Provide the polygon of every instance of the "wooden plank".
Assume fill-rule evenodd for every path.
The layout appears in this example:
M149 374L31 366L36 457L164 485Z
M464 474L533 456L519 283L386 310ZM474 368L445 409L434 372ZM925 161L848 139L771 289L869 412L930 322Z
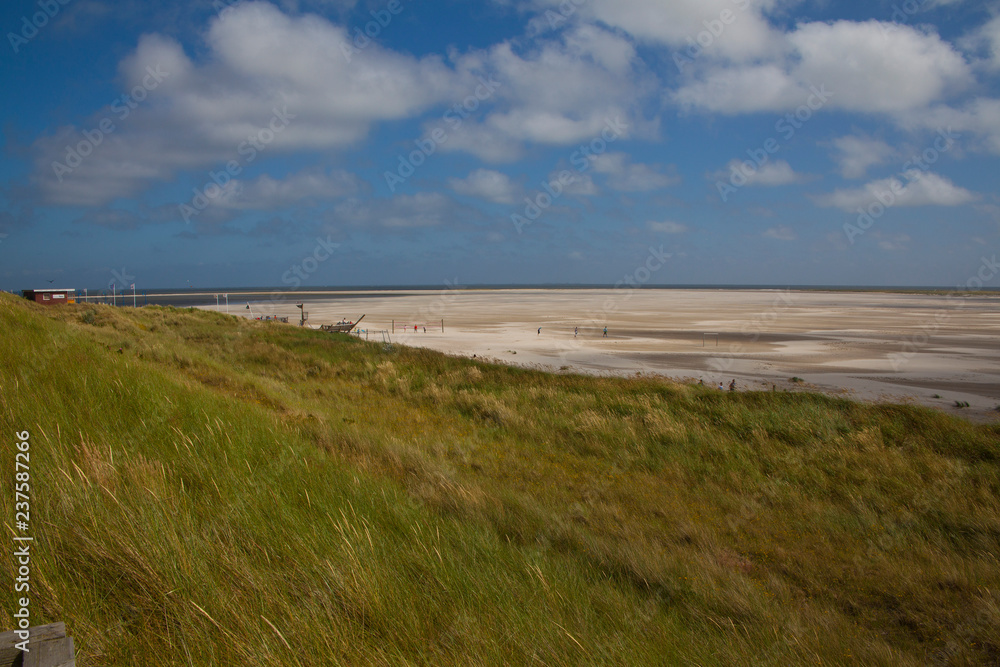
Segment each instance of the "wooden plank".
M65 637L66 635L64 622L56 622L51 624L29 627L29 642L44 641ZM0 634L0 649L5 648L12 647L21 640L14 629Z
M13 630L0 634L0 667L13 667L21 664L22 659L26 654L14 646L22 640ZM51 624L29 627L29 649L34 650L36 644L66 638L65 622L57 622Z
M36 643L32 642L29 646L30 651L23 656L23 667L75 667L74 649L72 637L65 637Z

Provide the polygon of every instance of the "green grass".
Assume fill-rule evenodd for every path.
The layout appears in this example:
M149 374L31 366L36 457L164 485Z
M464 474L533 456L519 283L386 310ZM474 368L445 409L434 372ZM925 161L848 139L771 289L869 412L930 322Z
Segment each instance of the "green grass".
M360 340L200 311L73 306L47 309L0 293L1 508L8 534L13 533L13 433L30 430L32 491L32 623L64 620L75 641L79 665L584 664L854 664L863 665L998 664L1000 654L1000 425L976 425L917 406L865 405L808 393L732 393L647 378L619 379L550 374L480 363L398 346L391 352ZM6 582L16 567L10 555L0 560ZM0 595L6 610L15 607L9 584Z

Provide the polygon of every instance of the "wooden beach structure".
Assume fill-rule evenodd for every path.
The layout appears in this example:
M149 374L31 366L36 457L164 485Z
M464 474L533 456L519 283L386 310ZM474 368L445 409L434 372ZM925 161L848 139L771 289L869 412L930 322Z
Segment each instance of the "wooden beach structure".
M0 634L0 667L76 667L73 638L67 636L64 622L48 624L27 628L28 640L22 639L24 631L12 630ZM21 650L26 647L27 651Z
M336 333L349 333L364 319L365 315L364 314L355 322L342 322L335 324L321 325L320 329L325 332Z
M27 299L45 305L51 305L71 303L75 303L75 289L28 289L22 291L22 296Z

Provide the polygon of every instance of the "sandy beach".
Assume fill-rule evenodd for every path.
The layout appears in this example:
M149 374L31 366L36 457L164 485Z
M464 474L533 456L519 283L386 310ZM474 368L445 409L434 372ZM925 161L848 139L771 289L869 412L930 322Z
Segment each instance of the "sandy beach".
M425 347L447 353L557 371L611 374L653 374L715 386L735 379L740 390L812 390L867 401L915 402L981 421L1000 418L1000 296L983 294L964 297L915 294L770 290L450 290L377 292L364 299L357 292L346 294L329 293L305 305L311 327L364 317L356 334L375 340ZM284 316L297 323L300 314L293 297L283 301L250 302L255 316Z

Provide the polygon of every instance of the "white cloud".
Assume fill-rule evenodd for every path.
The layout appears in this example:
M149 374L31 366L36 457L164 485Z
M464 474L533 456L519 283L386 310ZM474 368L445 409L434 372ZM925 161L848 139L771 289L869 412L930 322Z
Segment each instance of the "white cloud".
M763 236L774 239L784 241L792 241L797 239L797 236L793 229L789 227L780 225L775 227L770 228L763 232Z
M851 110L894 112L922 106L941 98L950 90L963 88L973 81L968 65L954 48L935 34L928 34L909 27L898 27L886 33L884 24L874 21L863 22L839 21L833 24L813 23L805 24L788 36L802 62L795 70L795 77L802 81L822 82L834 92L833 105Z
M459 205L451 199L439 193L419 193L415 195L398 195L391 199L375 199L364 201L355 198L349 199L337 205L329 219L335 223L366 227L383 227L393 229L436 227L459 223L475 215L474 211Z
M975 207L978 211L990 217L993 222L1000 224L1000 205L992 204L983 204Z
M726 169L713 175L714 179L728 181L739 182L743 185L754 186L780 186L804 181L808 177L796 173L787 161L781 160L771 160L751 170L744 162L738 159L733 159L727 165Z
M865 208L877 202L889 207L893 206L910 207L931 205L946 206L958 206L978 200L979 196L972 192L954 184L946 178L931 172L922 172L918 170L909 170L904 175L905 181L895 177L873 181L863 187L854 189L838 189L832 193L814 198L819 205L838 208L847 212L854 212L859 208Z
M711 69L699 78L684 85L672 94L672 99L682 107L707 110L731 114L776 110L790 109L805 102L809 95L809 91L801 88L783 68L775 64L763 64L741 67L720 66Z
M988 68L994 70L1000 70L1000 16L999 14L973 32L959 43L969 50L983 55L983 64Z
M447 141L440 146L442 151L461 151L471 154L484 161L491 163L503 163L515 161L521 157L524 152L521 143L512 139L509 135L495 127L485 124L480 121L471 119L463 122L461 126L454 130L449 131Z
M982 30L985 38L988 40L991 58L991 64L993 69L1000 69L1000 16L997 16L984 26Z
M448 180L449 187L459 194L473 197L501 204L512 204L517 200L520 189L507 175L496 171L485 169L478 169L464 179L453 178Z
M485 78L498 84L459 125L436 123L449 134L440 151L466 151L492 163L519 159L526 143L567 146L591 141L617 123L620 139L656 135L655 124L641 120L640 104L655 92L656 78L640 66L633 44L620 34L592 25L577 25L521 49L511 42L449 56L449 63L436 56L419 58L389 50L375 42L345 58L343 47L352 43L346 28L314 15L289 16L269 3L244 1L229 8L224 20L213 16L204 35L205 53L194 61L177 41L160 35L146 35L119 66L127 89L143 80L149 67L160 67L169 75L125 121L118 122L109 105L77 126L67 126L34 141L32 180L46 203L91 206L137 195L155 183L170 182L183 170L195 170L196 187L233 159L248 168L250 162L240 150L249 138L265 131L276 110L291 119L252 159L266 159L299 151L342 150L362 143L375 123L416 117L435 107L442 109L471 98ZM116 121L116 127L78 167L60 181L51 165L65 160L66 147L78 145L83 133L107 116ZM665 176L638 165L612 187L648 189L662 185Z
M565 186L564 191L567 195L578 196L593 196L599 194L600 190L594 182L590 174L584 173L574 173L571 174L572 180ZM555 172L549 175L548 179L550 183L558 180L560 172Z
M333 171L329 173L318 170L306 170L290 175L283 179L275 179L265 174L251 181L242 181L234 179L225 185L217 196L207 198L211 205L235 209L267 210L301 202L305 200L324 200L337 199L358 193L361 184L355 175L344 171Z
M884 250L891 252L907 249L911 240L910 236L906 234L896 234L888 235L876 230L873 235L877 239L879 247Z
M593 159L592 164L594 171L608 176L608 186L615 190L625 192L640 192L661 189L677 184L680 180L675 175L664 173L659 166L638 163L630 164L628 155L624 153L605 153Z
M456 66L460 71L488 70L500 84L487 109L466 120L442 146L445 151L463 150L492 162L514 159L521 154L521 145L526 142L546 145L565 146L594 140L619 118L624 129L621 139L645 133L649 137L656 130L639 120L638 103L655 90L655 81L650 75L637 73L637 59L633 45L621 36L593 26L578 26L549 40L533 44L526 50L516 49L513 42L503 42L485 51L476 51L456 59Z
M975 150L981 147L995 154L1000 154L1000 99L978 98L959 108L941 105L915 111L902 117L899 122L906 129L924 129L942 133L948 138L961 139L961 133L970 132L983 139L983 142L963 141L963 145Z
M33 146L36 167L33 179L48 203L92 205L135 194L152 182L170 180L179 169L217 169L230 160L249 161L237 151L249 136L265 132L276 111L290 119L255 156L287 153L296 150L339 149L363 140L373 122L405 118L475 88L473 71L448 68L435 56L421 59L388 51L373 43L349 62L340 47L349 41L346 29L314 15L291 17L263 2L242 2L232 7L223 21L214 17L204 38L208 51L203 65L193 62L175 40L150 34L141 38L134 53L123 59L120 69L126 91L144 82L151 67L165 73L160 83L126 117L111 103L78 127L65 127L38 139ZM116 125L71 174L57 179L51 163L66 160L66 145L75 146L104 118Z
M833 145L836 150L834 158L837 162L842 176L852 179L863 178L866 174L869 167L883 164L896 155L896 151L882 141L866 136L847 135L833 140Z
M709 51L719 57L742 59L762 57L772 52L778 34L765 17L765 13L787 3L776 0L749 0L745 2L729 0L674 0L667 2L660 0L590 0L579 4L578 13L583 19L604 24L624 31L643 42L681 49L698 40L701 33L708 34L701 40L709 42ZM543 0L540 6L557 7L567 4L561 0Z
M685 225L671 221L663 221L661 222L651 221L647 223L647 227L650 231L669 234L677 234L685 232L688 229Z
M679 105L731 114L767 110L787 110L807 102L813 86L830 91L829 107L864 112L898 113L925 106L971 84L973 80L969 66L954 48L935 34L925 33L912 27L871 22L838 21L834 23L806 23L784 36L785 51L780 59L745 65L712 65L690 78L672 97Z
M566 34L564 39L567 53L576 58L585 59L592 59L608 71L621 76L629 76L632 67L637 57L635 47L628 41L615 34L591 25L582 25Z

